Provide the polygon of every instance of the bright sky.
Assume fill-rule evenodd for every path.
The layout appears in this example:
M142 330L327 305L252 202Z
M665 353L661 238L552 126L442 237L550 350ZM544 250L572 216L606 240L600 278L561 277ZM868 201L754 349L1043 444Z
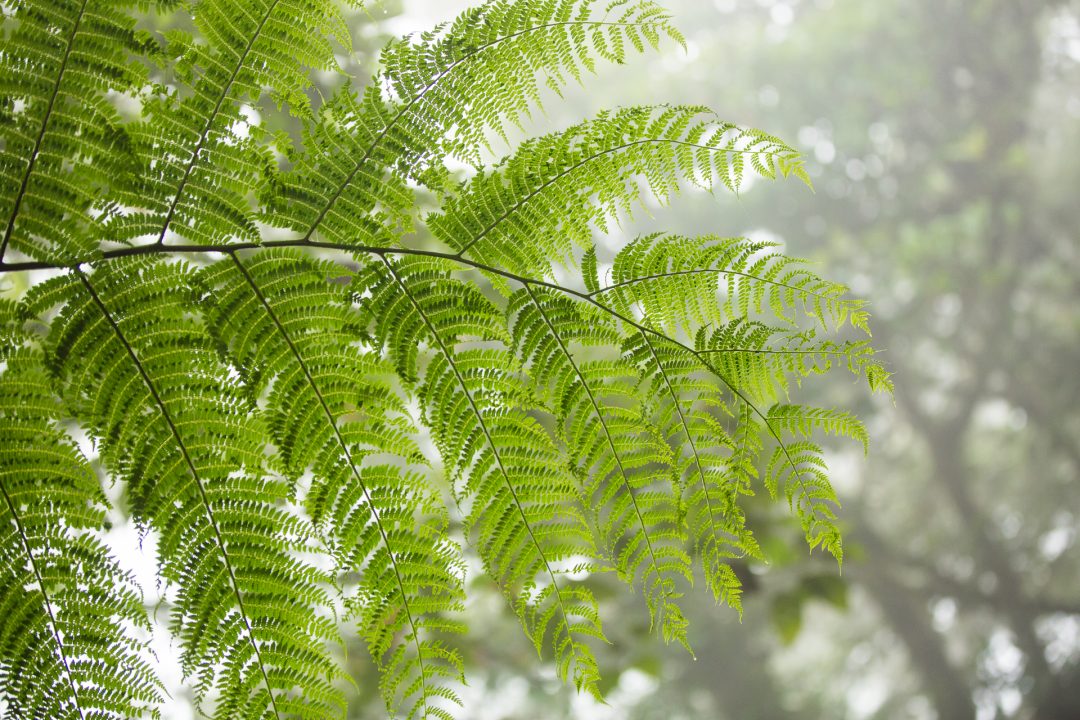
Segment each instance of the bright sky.
M396 35L403 35L412 32L426 30L438 23L452 19L466 8L476 3L465 0L405 0L405 12L401 15L392 19L385 24L388 31Z

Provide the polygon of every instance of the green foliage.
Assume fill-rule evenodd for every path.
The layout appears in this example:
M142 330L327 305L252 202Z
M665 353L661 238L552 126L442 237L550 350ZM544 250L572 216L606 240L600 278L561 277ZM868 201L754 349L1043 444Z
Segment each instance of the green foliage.
M161 703L160 689L137 634L120 630L123 624L146 632L150 626L132 578L118 567L95 532L105 524L106 501L93 469L58 423L63 411L51 389L51 380L40 351L27 343L31 339L15 325L15 306L6 300L0 306L4 343L0 350L5 369L0 377L0 492L4 501L0 509L0 606L4 620L0 625L0 644L4 658L0 673L7 709L14 718L82 718L89 709L101 712L97 717L118 719L140 715Z
M1 554L0 705L20 717L121 717L155 714L161 695L143 639L149 623L132 579L112 560L101 536L109 503L71 433L86 433L143 531L153 533L184 674L204 712L218 718L341 717L348 696L332 647L341 642L340 621L357 628L378 667L388 711L411 717L453 717L464 667L454 639L464 632L465 565L454 519L541 655L552 656L561 677L600 697L600 671L592 649L605 639L597 600L581 577L609 570L638 591L660 636L691 647L680 602L699 570L717 600L742 608L732 557L763 557L739 501L760 483L789 499L812 546L842 557L835 506L816 436L825 432L867 442L866 430L848 413L791 404L788 392L808 376L845 366L878 390L891 388L867 341L832 338L844 326L867 331L862 305L800 264L750 240L652 235L629 241L609 259L593 238L626 222L645 189L663 203L687 185L738 191L747 174L806 177L797 153L776 138L717 120L699 107L627 108L524 144L493 168L484 166L493 142L539 107L540 92L679 36L660 8L647 0L488 2L436 31L390 43L375 83L320 99L308 78L350 45L344 11L329 0L167 3L191 16L195 32L148 36L114 3L15 2L4 22L2 193L5 226L0 271L50 271L1 313L0 420ZM303 124L301 143L270 133L256 115L278 104ZM477 166L475 178L458 183L447 168L451 157ZM115 98L142 107L139 120L123 120ZM425 455L421 424L434 442L438 462ZM416 191L439 204L423 217ZM454 503L443 503L440 466Z
M289 493L288 485L265 468L266 431L261 416L251 412L242 387L229 376L201 322L193 318L191 297L174 289L185 284L191 267L153 257L115 260L87 275L79 270L32 290L27 305L39 314L60 301L64 306L52 324L46 344L69 407L98 442L106 467L127 485L135 518L160 532L158 559L161 577L178 588L169 630L184 643L183 668L202 697L215 693L215 717L326 714L344 705L329 681L338 671L321 646L337 634L332 620L315 612L328 604L325 574L295 556L314 540L311 526L281 508ZM287 691L298 684L306 691L291 697Z
M632 585L640 578L653 624L659 625L666 640L675 639L688 646L685 621L675 599L681 594L677 589L680 582L692 583L691 561L684 549L672 465L672 451L649 418L637 391L640 381L637 369L623 358L604 360L576 359L569 346L600 349L618 344L618 334L600 316L563 296L527 285L509 302L509 312L517 317L513 326L517 353L533 367L533 379L546 394L558 420L558 432L569 451L571 466L580 481L583 505L591 510L606 557L620 576Z
M175 237L203 244L233 240L258 240L257 211L250 206L249 195L260 190L274 161L259 124L250 120L248 104L265 93L278 104L287 104L291 112L307 119L312 112L306 92L311 88L310 71L335 68L333 40L349 45L349 32L335 0L307 0L297 3L274 0L200 0L191 10L198 37L177 31L167 33L167 57L183 91L161 88L144 97L144 119L127 129L133 146L132 166L112 191L112 200L121 207L110 213L107 238L123 242L155 235L158 244Z
M128 62L131 55L155 58L161 50L146 37L134 31L135 21L127 12L132 3L83 0L60 0L56 2L17 2L10 16L5 15L0 84L4 91L0 105L0 194L4 227L0 250L0 258L11 248L36 258L67 261L81 258L94 251L102 232L101 219L85 212L95 201L95 192L120 174L130 155L130 136L106 94L111 91L123 94L137 92L147 81L142 65Z
M399 365L407 362L418 339L435 350L416 389L424 414L454 485L461 488L457 500L465 515L465 523L489 575L499 583L539 653L549 636L562 677L572 677L576 686L597 694L598 671L586 638L603 638L596 603L587 589L559 582L559 577L591 567L591 562L574 563L575 557L590 558L596 552L562 452L535 416L545 411L519 379L520 363L505 348L477 346L499 341L505 332L495 307L472 286L453 280L444 259L407 258L397 264L383 257L365 290L371 294L371 312L378 318L394 318L396 342L386 344ZM413 368L406 368L405 378L413 376Z
M345 286L325 281L341 268L312 260L296 250L269 250L245 260L233 255L203 270L208 320L237 368L246 375L248 392L266 397L265 412L287 476L296 484L308 469L313 475L303 503L327 543L341 577L359 571L359 585L347 602L348 616L354 620L383 670L386 697L420 695L414 702L423 704L440 694L455 699L454 693L430 686L435 679L462 675L458 654L438 641L438 633L463 631L459 623L442 616L462 610L462 571L458 547L446 537L447 515L424 474L387 464L386 455L399 459L402 465L424 464L405 405L390 381L394 371L378 354L354 345L366 334ZM404 633L403 642L394 642L397 633Z
M682 180L707 189L719 182L736 191L744 180L746 161L762 176L787 175L801 166L794 150L766 134L717 121L705 107L634 107L602 115L568 130L527 142L491 172L477 177L458 195L445 203L443 211L426 220L434 235L465 256L535 277L550 276L552 259L571 265L574 249L591 246L594 230L607 231L620 212L628 214L641 196L641 182L660 203L678 192Z

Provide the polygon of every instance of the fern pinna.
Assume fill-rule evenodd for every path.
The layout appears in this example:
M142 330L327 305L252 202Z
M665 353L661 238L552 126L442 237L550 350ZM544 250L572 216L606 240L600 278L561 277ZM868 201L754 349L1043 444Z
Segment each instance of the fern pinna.
M611 255L594 238L626 226L644 191L664 203L686 186L738 190L747 175L807 177L797 153L775 137L724 122L702 107L627 107L523 144L496 164L487 160L550 90L680 37L664 10L649 0L493 0L430 32L389 43L374 81L324 94L310 80L350 47L349 8L328 0L170 0L150 9L189 29L150 33L135 21L148 4L94 0L18 0L3 7L0 123L0 269L8 280L0 311L0 710L17 718L157 717L166 702L146 640L152 629L138 586L104 542L108 501L96 462L142 530L157 537L159 575L187 682L204 714L218 718L342 717L350 688L335 651L351 625L370 649L389 713L414 718L455 716L465 672L458 640L464 632L465 552L475 552L541 655L553 659L562 678L599 697L600 671L592 649L604 639L600 607L581 571L610 571L638 592L657 634L691 647L680 601L699 573L718 601L742 608L732 558L763 556L740 502L761 485L789 501L812 546L842 557L835 502L817 439L822 432L867 440L859 421L843 411L792 404L788 395L805 378L841 366L888 392L890 375L874 360L862 304L767 244L736 238L650 235L628 240ZM452 160L476 168L466 180L454 174ZM298 133L278 132L287 113Z

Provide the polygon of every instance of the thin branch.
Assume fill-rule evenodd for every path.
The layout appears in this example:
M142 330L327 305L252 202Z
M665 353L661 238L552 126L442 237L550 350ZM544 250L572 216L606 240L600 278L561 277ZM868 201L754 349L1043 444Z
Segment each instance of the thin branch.
M744 348L722 348L718 349L707 349L697 351L703 355L735 353L754 354L804 355L835 356L850 357L850 353L841 351L807 350L791 350L771 348L756 349Z

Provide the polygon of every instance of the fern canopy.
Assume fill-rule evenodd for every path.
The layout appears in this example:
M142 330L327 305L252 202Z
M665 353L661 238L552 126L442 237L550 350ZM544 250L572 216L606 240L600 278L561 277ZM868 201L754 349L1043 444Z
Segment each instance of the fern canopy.
M699 573L716 599L741 611L741 585L731 560L764 557L741 502L761 488L788 501L810 544L842 558L836 501L823 458L822 435L840 435L867 445L868 433L847 411L798 405L790 397L810 377L841 367L888 393L890 375L875 359L862 304L769 244L738 238L657 234L628 239L612 254L595 237L625 227L646 192L663 204L687 188L739 190L748 175L808 179L796 151L771 135L724 122L702 107L634 107L608 112L563 131L523 142L497 163L487 160L552 89L681 37L662 8L646 0L493 0L432 31L389 43L378 75L360 90L348 83L325 98L311 79L350 51L349 9L329 0L199 0L158 3L191 30L145 33L135 19L146 3L24 0L4 5L0 109L0 271L30 287L0 304L0 709L16 718L152 717L164 706L140 588L108 547L109 497L122 497L137 526L157 539L157 566L186 680L204 713L217 718L341 718L350 692L335 649L352 627L371 651L389 713L411 718L453 718L461 711L466 553L474 551L541 656L552 658L561 678L600 698L596 644L606 642L599 604L584 576L608 570L640 594L653 628L667 642L692 643L680 602ZM294 137L271 129L286 113L300 129ZM448 169L463 161L477 170L463 181ZM96 466L120 492L107 496Z

